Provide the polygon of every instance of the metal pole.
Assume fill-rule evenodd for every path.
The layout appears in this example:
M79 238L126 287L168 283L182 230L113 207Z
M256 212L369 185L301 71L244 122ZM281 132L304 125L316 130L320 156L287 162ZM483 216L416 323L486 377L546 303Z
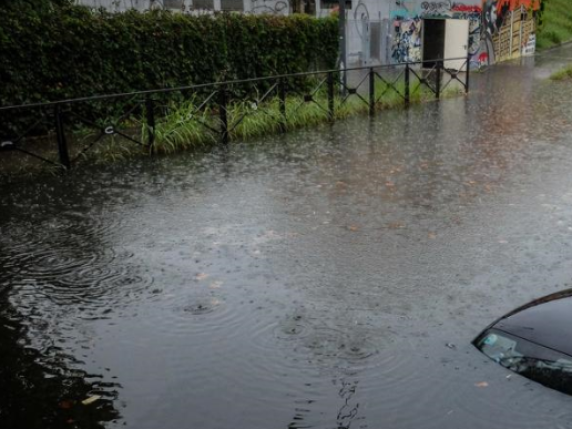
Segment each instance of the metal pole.
M282 132L286 132L287 113L286 110L286 87L285 83L284 78L279 80L279 107L281 115L281 120L280 127Z
M346 33L346 0L339 0L339 51L340 55L339 60L339 67L341 71L347 68L347 56ZM346 73L342 71L340 78L342 84L340 90L345 92L345 89L347 85L347 78Z
M469 93L470 79L470 67L471 55L472 54L468 53L467 60L466 74L465 81L465 93L467 94Z
M60 105L56 105L54 110L56 122L56 133L58 148L60 163L65 169L69 169L71 166L65 134L64 127L63 118Z
M334 93L334 79L333 72L328 72L327 79L328 104L329 117L330 121L333 121L335 116Z
M145 104L146 108L147 129L148 135L148 140L147 142L149 149L150 154L153 155L154 151L155 131L155 122L154 107L154 103L150 96L146 96Z
M374 116L375 112L375 76L373 67L370 67L369 72L369 112L370 116Z
M524 7L525 6L521 5L520 12L520 21L519 42L519 47L520 51L519 52L519 56L523 56L523 36L524 26L526 21L524 20L523 19L523 15L525 11ZM528 15L527 13L527 17L528 19Z
M221 85L219 92L219 114L221 125L222 143L226 145L229 139L228 132L228 127L227 104L227 94L226 85Z
M439 99L441 94L441 70L443 66L443 63L440 59L438 62L437 60L436 71L436 85L435 94L437 99Z
M405 101L405 106L408 107L410 106L410 70L409 65L410 64L406 63L405 67L405 93L404 97Z

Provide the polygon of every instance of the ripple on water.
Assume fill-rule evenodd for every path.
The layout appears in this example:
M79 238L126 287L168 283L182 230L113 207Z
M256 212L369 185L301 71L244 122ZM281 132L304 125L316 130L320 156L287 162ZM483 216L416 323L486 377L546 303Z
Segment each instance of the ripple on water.
M13 276L13 284L19 287L13 291L16 295L19 289L24 288L33 291L57 304L65 305L73 303L82 303L89 307L108 306L111 301L119 302L120 306L125 304L119 297L126 297L147 289L152 285L153 279L145 270L143 264L138 265L130 252L116 252L112 247L104 250L82 246L75 246L68 244L57 243L50 245L38 245L36 249L28 253L19 253L11 258L20 268Z
M283 374L298 371L309 371L318 368L330 368L363 370L376 366L376 357L379 353L379 347L375 341L363 333L357 333L340 328L325 326L323 319L304 308L298 308L290 313L270 319L260 319L253 328L249 337L250 344L256 355L265 358L252 360L245 363L253 373L262 372L274 378L279 378Z
M558 421L563 421L571 416L565 411L560 414L551 410L556 404L555 399L568 399L563 395L557 392L548 392L562 398L556 398L549 394L542 395L544 387L501 368L495 368L493 375L487 383L487 387L479 388L479 380L467 381L466 377L460 378L455 384L455 392L451 397L453 406L465 416L471 416L484 427L495 427L500 422L511 422L511 426L521 428L557 427Z

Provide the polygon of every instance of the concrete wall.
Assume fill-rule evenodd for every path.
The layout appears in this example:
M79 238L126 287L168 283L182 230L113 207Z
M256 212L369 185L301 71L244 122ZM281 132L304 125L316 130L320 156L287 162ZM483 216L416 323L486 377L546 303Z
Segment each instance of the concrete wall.
M421 61L422 27L424 18L465 19L470 19L471 44L470 49L477 57L480 50L480 44L482 0L466 0L460 1L438 0L434 1L420 0L352 0L352 9L348 11L348 30L347 38L348 62L349 66ZM378 46L382 52L375 58ZM374 40L381 36L381 40Z
M526 10L539 8L539 0L464 0L460 1L440 0L431 1L417 0L398 0L391 3L390 18L392 22L391 58L393 62L415 61L421 59L421 39L423 18L467 19L470 21L469 38L469 49L472 67L492 64L497 60L503 60L517 57L524 53L529 54L534 51L535 36L533 14L525 14ZM524 16L521 24L521 11Z
M136 9L142 11L150 9L151 7L152 0L75 0L78 4L87 6L95 8L104 8L110 11L115 12L122 12L131 9Z
M132 9L143 11L153 9L164 9L189 13L204 13L210 11L219 11L229 7L233 10L249 12L250 13L267 13L284 15L289 13L289 4L288 0L76 0L77 3L83 5L95 8L104 8L113 12L122 12Z

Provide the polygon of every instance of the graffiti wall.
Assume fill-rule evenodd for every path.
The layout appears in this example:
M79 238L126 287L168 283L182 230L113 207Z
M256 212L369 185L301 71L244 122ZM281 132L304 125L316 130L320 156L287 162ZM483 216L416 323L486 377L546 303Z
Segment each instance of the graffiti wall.
M222 10L258 14L288 15L295 4L303 4L303 2L292 0L75 0L75 3L98 9L103 8L113 12L123 12L134 9L139 11L154 10L166 10L194 14L204 14Z
M534 53L536 40L535 31L535 13L540 7L540 0L483 0L483 22L484 30L480 36L490 52L494 52L494 61L502 61Z
M393 32L392 38L391 55L392 62L396 63L410 61L421 61L422 20L430 18L437 19L466 19L470 21L469 50L475 61L479 61L480 51L480 41L482 14L481 0L467 0L463 2L456 2L448 0L429 1L409 0L403 0L398 2L400 6L391 11L391 16ZM485 56L480 59L487 59Z
M390 55L392 62L420 61L421 57L421 43L423 19L469 19L469 33L468 48L471 60L471 67L478 67L494 63L495 59L502 60L534 52L534 14L529 11L539 10L540 0L468 0L462 1L440 0L429 1L415 0L398 0L395 7L389 12L392 25L392 39Z
M393 28L394 32L391 56L392 61L396 63L421 61L421 29L422 21L418 18L412 19L393 19Z

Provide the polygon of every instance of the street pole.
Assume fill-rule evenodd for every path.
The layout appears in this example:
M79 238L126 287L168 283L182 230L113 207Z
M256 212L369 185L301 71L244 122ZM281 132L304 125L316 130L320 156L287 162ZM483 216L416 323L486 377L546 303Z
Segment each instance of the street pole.
M339 52L340 50L339 66L340 70L347 68L347 64L346 51L347 48L346 43L346 0L339 0ZM340 91L345 92L345 88L347 84L347 79L345 71L340 71Z

